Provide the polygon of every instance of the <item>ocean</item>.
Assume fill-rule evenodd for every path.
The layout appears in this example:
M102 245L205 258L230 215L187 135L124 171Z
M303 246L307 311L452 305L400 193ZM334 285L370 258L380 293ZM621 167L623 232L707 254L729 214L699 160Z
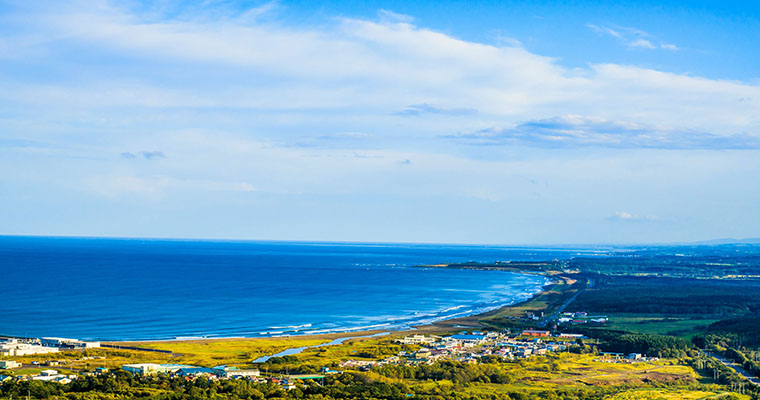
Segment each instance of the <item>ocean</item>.
M413 267L422 264L474 261L518 260L546 260L580 254L578 249L542 249L488 246L359 243L273 242L31 237L1 236L0 244L0 335L35 337L53 336L95 340L152 340L188 337L254 337L339 332L369 329L396 329L485 311L528 298L548 282L544 277L499 271L482 271Z

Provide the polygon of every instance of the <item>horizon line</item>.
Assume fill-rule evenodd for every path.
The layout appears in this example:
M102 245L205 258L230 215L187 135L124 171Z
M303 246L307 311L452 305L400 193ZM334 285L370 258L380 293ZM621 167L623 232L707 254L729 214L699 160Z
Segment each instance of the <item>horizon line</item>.
M668 246L690 245L695 246L708 246L738 244L760 244L760 238L717 238L693 241L655 242L579 243L532 243L510 244L501 243L429 242L403 241L361 241L339 240L291 239L218 238L202 237L123 236L113 235L66 235L44 234L12 234L0 233L0 238L7 238L11 237L22 238L98 239L130 240L165 241L212 242L255 242L333 244L373 244L396 245L434 245L512 247L545 247L549 248L562 247L589 247Z

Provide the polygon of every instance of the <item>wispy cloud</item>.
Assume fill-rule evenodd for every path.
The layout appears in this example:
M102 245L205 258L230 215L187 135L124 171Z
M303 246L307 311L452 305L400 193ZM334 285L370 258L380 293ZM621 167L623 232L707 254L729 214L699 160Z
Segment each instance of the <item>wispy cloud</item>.
M411 23L415 20L413 17L409 15L397 13L386 9L379 9L378 14L379 18L384 21L390 22Z
M650 34L644 31L634 28L618 26L609 26L590 24L590 23L585 26L599 34L609 36L614 38L623 44L631 48L649 49L651 50L660 49L672 51L676 51L680 49L675 44L658 41Z
M159 151L144 151L137 153L141 156L146 160L152 161L153 160L157 160L166 158L166 156L163 152ZM120 152L120 157L124 159L137 159L138 155L132 152Z
M408 105L401 111L395 113L395 115L404 116L420 116L425 114L429 114L453 116L473 115L477 113L477 110L469 108L448 108L438 107L425 103L422 104Z
M704 132L663 128L650 125L618 121L612 121L601 118L573 115L527 121L508 128L488 128L470 133L445 136L451 138L464 140L479 144L512 144L556 148L587 147L618 148L681 149L711 149L715 150L736 149L760 149L760 136L744 134L718 135Z
M317 134L305 135L295 139L288 139L281 142L281 146L287 146L309 148L334 148L339 149L365 148L372 147L373 143L376 143L378 138L375 135L363 132L337 132L339 133Z
M140 153L146 160L155 160L162 159L166 158L166 156L163 152L159 151L144 151Z
M628 212L622 211L618 211L613 215L606 218L609 221L632 222L657 222L662 220L658 216L652 215L636 215Z

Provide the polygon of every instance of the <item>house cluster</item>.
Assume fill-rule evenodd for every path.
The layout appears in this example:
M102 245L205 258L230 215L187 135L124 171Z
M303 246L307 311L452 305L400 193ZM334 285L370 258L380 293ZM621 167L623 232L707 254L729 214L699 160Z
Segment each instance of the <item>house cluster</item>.
M591 316L586 312L564 312L560 317L556 319L556 324L586 324L590 323L595 324L604 324L610 320L607 316Z
M78 377L75 375L67 375L63 374L58 371L50 369L51 370L44 370L35 375L29 375L15 376L15 377L0 375L0 383L11 380L22 381L32 380L54 382L62 384L67 384Z
M296 381L313 380L320 382L326 376L322 375L288 375L276 377L262 377L258 369L242 369L232 366L221 365L210 368L191 365L175 364L162 364L145 363L141 364L127 364L122 366L122 370L141 375L150 375L162 373L172 376L182 377L188 380L193 380L201 376L212 380L235 379L245 379L257 383L271 382L277 384L286 389L294 389Z
M494 332L484 333L478 332L468 333L464 332L454 335L437 339L428 343L415 353L406 355L406 361L413 363L431 363L438 360L447 359L470 363L477 363L482 356L496 356L509 359L524 358L563 350L567 347L563 340L554 340L549 331L526 330L518 334L512 335Z
M615 363L623 363L627 364L639 362L644 362L657 361L660 359L657 357L648 357L639 353L629 353L629 354L609 352L602 352L598 353L603 357L593 360L598 362Z
M186 377L192 377L205 376L214 379L256 378L260 376L259 369L250 369L242 370L235 367L230 367L222 365L211 368L179 364L165 364L143 363L141 364L126 364L122 366L122 370L138 375L152 375L161 373L171 375Z
M551 335L550 331L526 330L512 336L507 333L487 332L465 332L445 337L416 334L398 339L396 343L420 345L420 349L414 352L401 352L396 356L391 356L379 361L363 360L349 360L339 363L340 367L366 370L374 366L405 363L410 364L430 364L440 360L452 360L469 363L477 363L483 356L496 356L508 359L524 358L565 350L568 339L584 338L579 334L563 334Z

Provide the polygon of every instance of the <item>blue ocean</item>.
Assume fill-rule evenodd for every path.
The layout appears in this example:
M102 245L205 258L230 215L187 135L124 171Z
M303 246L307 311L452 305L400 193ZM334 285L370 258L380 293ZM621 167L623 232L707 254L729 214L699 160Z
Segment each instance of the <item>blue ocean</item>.
M370 329L394 329L480 312L525 299L540 290L546 282L545 277L497 271L480 271L413 267L417 265L465 261L538 260L566 258L579 252L575 249L538 249L486 246L346 243L217 241L31 237L6 237L0 237L0 335L37 337L52 336L99 340L142 340L184 337L254 337L337 332Z

